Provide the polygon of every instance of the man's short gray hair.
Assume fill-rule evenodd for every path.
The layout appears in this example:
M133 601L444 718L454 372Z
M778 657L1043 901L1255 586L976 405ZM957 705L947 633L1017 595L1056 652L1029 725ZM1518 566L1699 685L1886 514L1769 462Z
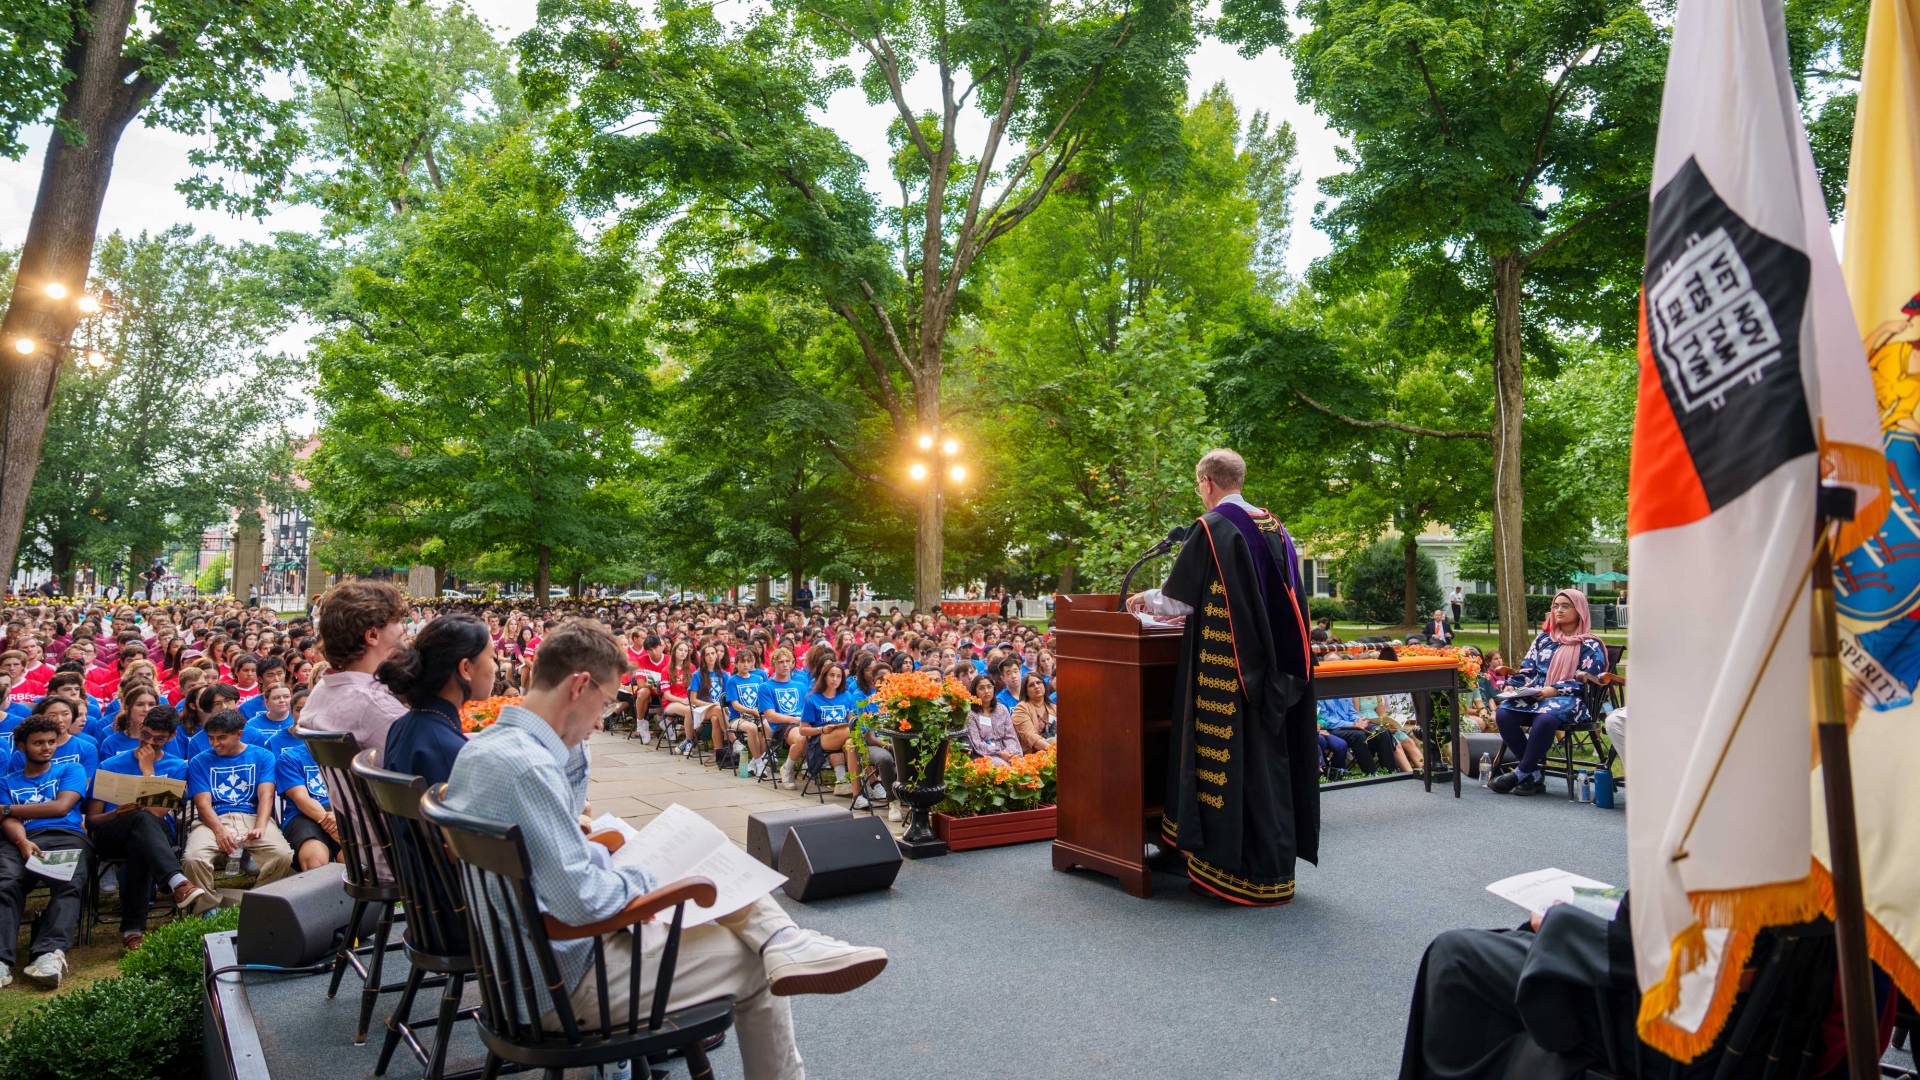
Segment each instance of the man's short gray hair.
M1197 476L1211 480L1218 488L1230 492L1242 490L1247 469L1242 455L1228 448L1217 448L1209 451L1201 458L1196 468Z

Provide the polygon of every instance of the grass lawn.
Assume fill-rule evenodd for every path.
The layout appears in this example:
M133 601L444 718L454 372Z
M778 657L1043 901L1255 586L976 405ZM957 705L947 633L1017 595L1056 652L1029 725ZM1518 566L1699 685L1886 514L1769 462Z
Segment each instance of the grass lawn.
M10 1027L16 1019L57 993L64 993L97 980L118 974L118 960L123 952L116 924L106 924L96 928L92 945L79 946L68 952L69 971L58 991L48 991L20 974L19 969L27 964L25 945L30 920L23 920L23 931L12 985L0 990L0 1031Z

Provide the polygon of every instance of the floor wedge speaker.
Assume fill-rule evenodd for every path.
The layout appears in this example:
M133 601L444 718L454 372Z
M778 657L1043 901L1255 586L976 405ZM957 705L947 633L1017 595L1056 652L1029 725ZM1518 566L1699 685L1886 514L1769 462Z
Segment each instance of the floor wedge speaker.
M241 900L239 925L235 941L236 959L241 963L293 967L315 963L333 952L336 935L347 925L354 904L343 888L344 865L330 862L322 867L293 875L246 892ZM358 937L371 938L378 920L380 905L369 903Z
M903 860L887 824L877 817L843 815L834 820L804 823L791 827L780 852L778 868L787 878L784 889L791 898L805 902L865 891L891 888Z
M779 869L782 847L791 828L804 823L847 819L851 815L843 806L823 805L812 805L788 810L769 811L749 814L746 849L749 855L770 868Z

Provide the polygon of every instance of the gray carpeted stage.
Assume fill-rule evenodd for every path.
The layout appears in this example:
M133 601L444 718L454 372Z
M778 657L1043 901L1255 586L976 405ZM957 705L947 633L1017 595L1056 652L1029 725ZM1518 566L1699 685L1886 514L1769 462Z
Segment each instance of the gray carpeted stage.
M811 1076L825 1078L1100 1078L1150 1076L1229 1078L1381 1078L1396 1072L1413 973L1426 941L1448 927L1515 925L1524 913L1483 891L1487 881L1552 865L1615 883L1626 881L1625 814L1566 801L1563 788L1530 798L1500 797L1472 785L1462 799L1402 782L1329 793L1323 801L1322 866L1301 865L1298 899L1278 909L1244 910L1191 896L1177 878L1161 877L1153 900L1136 900L1096 874L1053 872L1046 842L906 863L892 892L789 907L802 925L890 950L893 964L877 981L850 996L794 998L801 1045ZM324 980L249 980L250 995L270 1067L277 1078L370 1076L380 1037L353 1048L354 999L324 1000ZM478 1063L478 1043L464 1024L451 1067ZM714 1058L720 1077L740 1077L738 1053L730 1045ZM403 1050L389 1076L418 1076Z

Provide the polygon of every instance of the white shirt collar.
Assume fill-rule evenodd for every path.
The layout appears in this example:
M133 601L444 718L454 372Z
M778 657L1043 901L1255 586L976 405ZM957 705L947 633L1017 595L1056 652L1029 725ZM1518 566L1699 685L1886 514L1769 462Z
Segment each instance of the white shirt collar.
M1221 503L1231 503L1240 506L1249 511L1253 511L1259 509L1250 503L1238 492L1234 492L1224 496L1218 501Z

